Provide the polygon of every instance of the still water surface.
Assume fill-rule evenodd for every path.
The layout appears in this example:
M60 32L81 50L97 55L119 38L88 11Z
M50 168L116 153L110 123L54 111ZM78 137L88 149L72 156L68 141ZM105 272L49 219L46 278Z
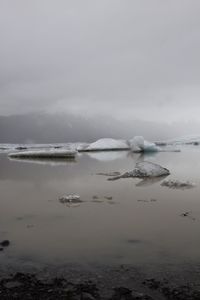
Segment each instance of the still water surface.
M0 154L0 233L1 239L10 239L11 245L1 253L0 261L8 262L13 260L21 262L32 262L53 264L78 263L122 264L127 263L134 264L157 263L178 263L199 261L200 256L200 147L184 147L181 153L158 153L150 155L131 154L127 152L107 152L87 154L83 154L77 157L76 162L54 161L36 161L32 162L9 160L6 154ZM169 179L188 180L196 183L198 187L188 190L178 190L160 186L161 181L142 181L138 179L122 179L115 181L107 181L108 176L96 175L100 172L118 171L122 172L132 170L136 162L145 160L154 162L168 168L171 172ZM59 202L59 196L73 193L79 194L84 202L77 206L68 206ZM179 216L186 211L190 213L190 217ZM113 197L108 200L104 197Z

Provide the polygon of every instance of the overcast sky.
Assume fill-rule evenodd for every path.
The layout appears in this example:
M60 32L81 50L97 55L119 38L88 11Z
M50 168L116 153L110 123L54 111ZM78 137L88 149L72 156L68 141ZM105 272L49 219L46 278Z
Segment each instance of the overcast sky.
M103 113L120 118L151 120L170 122L176 120L186 121L199 119L200 101L200 0L194 0L84 0L0 0L0 115L7 115L21 113L43 111L52 113L65 111L88 115Z

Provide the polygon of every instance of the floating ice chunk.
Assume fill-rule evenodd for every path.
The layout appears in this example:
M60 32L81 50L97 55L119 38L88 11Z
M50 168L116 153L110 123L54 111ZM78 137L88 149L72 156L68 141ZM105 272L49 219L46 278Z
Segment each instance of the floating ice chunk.
M121 178L128 178L132 177L141 178L148 178L155 177L166 176L170 174L169 170L157 164L150 162L145 161L143 162L136 163L136 165L133 171L127 172L121 175L107 179L110 180L115 180Z
M75 158L77 152L73 150L55 149L47 149L43 150L30 150L21 152L9 153L8 156L12 158Z
M132 151L137 153L138 152L156 152L161 150L161 148L157 146L156 145L156 144L143 140L145 139L141 136L135 136L133 139L129 140L129 144Z
M104 139L100 139L93 143L92 143L87 147L81 150L82 151L100 151L117 150L127 150L130 148L125 140L118 140L110 138L102 138Z
M165 186L170 188L173 189L188 189L192 188L196 186L195 183L189 182L191 181L187 181L171 180L166 180L161 183L161 186Z
M80 201L80 196L75 194L72 194L68 195L63 195L63 196L59 198L59 201L62 203L81 203L82 201L81 199Z

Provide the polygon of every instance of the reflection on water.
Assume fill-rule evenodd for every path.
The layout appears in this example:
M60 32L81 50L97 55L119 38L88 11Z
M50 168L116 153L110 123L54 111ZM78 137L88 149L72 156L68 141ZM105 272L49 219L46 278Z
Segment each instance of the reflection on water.
M38 164L42 165L57 166L63 166L69 163L75 163L76 161L76 159L74 158L40 158L13 158L9 157L9 160L17 162L26 163Z
M153 184L158 183L162 181L167 177L169 176L159 176L161 177L146 178L137 183L136 186L139 187L149 186Z
M88 152L87 154L90 158L95 159L99 161L111 161L119 159L126 158L129 153L129 151L127 154L127 151L107 151L103 152L103 151L101 152Z
M0 154L0 224L1 238L10 240L11 244L0 257L0 261L8 262L12 259L41 262L56 264L68 262L131 263L148 263L192 261L198 261L200 257L199 223L200 219L200 202L199 198L200 188L199 182L200 174L199 149L188 148L179 153L158 153L150 156L121 152L82 154L78 157L76 163L58 161L33 161L29 163L24 163L20 160L9 160L5 154ZM197 188L190 190L170 190L163 188L160 184L164 178L152 180L126 179L118 181L107 181L107 176L98 176L97 173L124 172L132 170L136 162L144 160L153 161L167 168L172 172L168 179L190 180L197 183ZM82 201L77 207L64 205L59 202L59 197L65 194L75 194L80 194ZM179 216L189 211L194 219Z

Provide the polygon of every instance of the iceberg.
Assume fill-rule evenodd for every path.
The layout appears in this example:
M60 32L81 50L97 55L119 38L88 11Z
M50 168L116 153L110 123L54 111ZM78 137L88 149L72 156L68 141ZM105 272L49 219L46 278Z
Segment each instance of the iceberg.
M73 150L55 149L44 149L42 150L31 150L18 152L10 153L7 155L11 158L49 158L47 159L54 158L75 158L77 151Z
M144 139L142 136L135 136L133 139L129 140L128 144L129 144L132 151L136 153L145 152L156 152L161 151L161 148L155 145L157 144L153 143L152 143L145 140Z
M114 180L122 178L150 178L155 177L168 176L170 173L170 171L166 168L154 163L146 161L142 162L140 162L136 163L135 168L131 171L115 177L108 178L108 180Z
M84 148L84 146L82 149L78 149L78 151L107 151L125 150L129 150L130 148L126 141L124 140L118 140L110 138L102 138L93 143L89 144L90 145Z

